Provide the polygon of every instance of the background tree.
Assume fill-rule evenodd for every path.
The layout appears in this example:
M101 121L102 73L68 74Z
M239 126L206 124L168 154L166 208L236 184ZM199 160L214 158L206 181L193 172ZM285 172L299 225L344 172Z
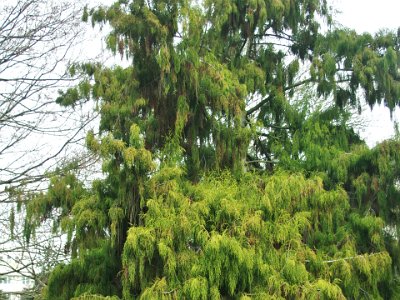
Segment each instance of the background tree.
M96 114L81 107L73 109L60 107L54 104L54 96L60 88L65 89L77 79L67 74L67 67L72 61L70 56L77 52L77 45L83 38L83 28L80 21L81 9L74 1L53 3L41 0L19 0L15 1L1 1L0 6L0 191L0 252L2 257L0 265L8 269L3 273L18 272L34 280L40 288L45 284L44 274L57 263L66 259L59 237L51 235L51 223L37 230L37 235L28 241L25 238L27 230L22 224L25 217L22 202L28 199L31 192L43 190L47 184L49 174L62 174L64 169L88 167L93 163L93 156L85 155L82 146L82 139L85 135L84 128L94 119ZM75 152L73 162L68 156Z
M54 158L61 155L68 145L72 144L80 138L79 134L84 126L92 118L71 110L61 109L54 105L53 98L58 89L64 88L74 80L65 72L70 61L71 49L78 42L82 28L79 24L80 20L77 14L78 7L72 7L71 3L61 2L56 5L48 5L47 1L35 0L29 1L19 0L12 3L5 2L1 4L0 11L1 15L0 32L0 82L1 86L0 103L0 128L2 137L0 145L0 167L1 177L0 184L2 194L7 186L16 186L38 181L44 177L44 171L49 169L54 163Z
M60 263L69 260L64 249L64 239L60 233L52 232L52 224L48 222L37 229L36 235L27 240L25 239L26 235L26 231L23 226L25 215L23 211L17 212L12 210L11 215L12 220L10 220L10 213L4 214L5 218L0 220L2 237L0 251L0 276L10 277L17 275L20 279L29 280L34 286L22 293L24 294L35 295L46 285L47 277L50 270Z
M365 146L348 122L350 109L357 108L364 101L370 105L383 102L392 110L399 102L399 38L394 32L382 32L373 36L333 27L327 1L201 1L167 0L163 1L117 1L111 7L84 11L83 17L95 24L109 23L113 29L107 40L109 49L132 60L131 66L110 68L90 63L74 65L71 70L87 76L79 85L60 93L57 102L67 107L93 98L101 116L99 134L89 133L86 139L87 148L102 158L105 179L95 181L91 189L86 189L73 174L54 177L47 193L34 196L28 208L27 226L37 227L43 217L59 219L60 228L67 233L72 255L71 264L56 266L42 295L44 299L97 298L104 296L150 299L218 299L227 297L292 299L397 298L399 294L398 283L398 178L398 140L388 141L371 150ZM309 108L317 96L325 101L320 110ZM307 86L318 95L302 93L301 87ZM290 101L295 94L299 102Z

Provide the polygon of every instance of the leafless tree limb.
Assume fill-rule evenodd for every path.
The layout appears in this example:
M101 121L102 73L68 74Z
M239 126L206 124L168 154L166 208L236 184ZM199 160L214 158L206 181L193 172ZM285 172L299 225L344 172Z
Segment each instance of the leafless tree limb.
M43 273L67 258L63 250L63 239L61 235L51 233L51 224L46 224L28 243L25 238L23 225L24 219L23 206L20 212L16 211L11 223L11 212L22 202L29 200L26 196L33 191L39 192L46 187L42 183L56 170L55 166L66 165L70 160L71 154L78 158L77 168L88 168L97 161L97 157L86 155L83 150L85 131L90 123L97 119L93 111L82 106L77 108L64 108L55 104L55 100L58 95L58 90L66 88L78 78L71 77L68 71L69 64L75 61L74 50L83 39L83 29L80 21L81 9L79 1L67 0L50 2L46 0L20 0L10 1L6 0L0 2L0 257L0 275L19 273L34 280L40 287L46 284Z

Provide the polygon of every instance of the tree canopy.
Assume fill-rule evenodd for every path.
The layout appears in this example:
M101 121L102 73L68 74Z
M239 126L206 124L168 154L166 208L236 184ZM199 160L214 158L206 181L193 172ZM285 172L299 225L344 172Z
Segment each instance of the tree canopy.
M397 32L383 31L373 36L334 26L332 13L326 0L290 0L193 1L187 0L135 1L121 0L106 8L85 9L82 19L96 25L109 24L112 30L107 39L107 49L131 62L128 67L84 63L71 66L71 75L79 74L85 77L78 85L60 93L56 103L69 107L91 99L100 114L99 133L89 132L86 141L88 149L101 157L105 178L96 180L90 188L84 186L73 173L53 177L46 193L34 196L29 203L26 224L27 234L45 218L51 218L68 236L66 250L71 251L71 263L55 267L42 294L43 299L229 299L339 299L352 298L395 299L400 297L398 269L400 265L399 237L400 189L400 141L395 138L369 149L350 123L351 113L366 104L384 103L392 112L400 101L400 38Z

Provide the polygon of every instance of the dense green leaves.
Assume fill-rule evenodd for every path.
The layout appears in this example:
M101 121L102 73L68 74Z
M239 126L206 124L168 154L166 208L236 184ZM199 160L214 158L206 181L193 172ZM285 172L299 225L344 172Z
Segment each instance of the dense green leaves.
M390 274L391 260L388 253L377 247L375 252L368 254L373 248L368 249L365 255L358 255L356 242L369 244L368 239L373 240L375 231L367 222L380 223L379 218L373 217L369 220L356 214L348 214L342 207L349 209L349 201L344 190L326 192L318 179L306 179L300 175L283 173L265 178L249 175L238 182L228 175L212 176L196 185L187 184L180 178L174 178L164 182L165 187L155 194L156 198L148 201L149 209L144 218L145 228L130 228L123 252L126 281L124 285L124 297L128 299L141 292L145 295L154 289L152 281L163 277L163 293L173 290L177 299L188 293L189 286L196 285L196 299L211 298L212 291L218 291L218 295L268 294L272 296L283 297L310 298L320 288L332 299L337 299L337 295L344 297L343 291L361 287L373 295L380 293L372 286ZM369 231L362 241L358 241L357 230L353 233L346 225L354 220L360 226L367 226ZM362 276L374 277L375 283L365 283Z
M392 110L400 103L399 38L391 32L381 32L375 36L332 27L332 19L327 2L318 0L288 1L275 0L217 1L166 0L160 1L121 1L109 6L84 11L83 20L91 19L93 25L109 23L112 29L106 41L111 52L132 61L129 67L108 67L89 63L71 66L71 74L81 73L83 80L78 85L60 93L57 102L62 105L72 105L93 99L100 114L99 133L89 132L86 141L88 149L100 157L105 178L86 188L71 174L52 179L48 193L35 196L28 208L27 233L44 219L57 215L56 225L68 234L67 251L72 250L72 262L54 269L43 295L44 299L100 299L113 296L125 299L221 299L230 297L244 299L339 299L352 298L395 299L400 296L398 285L399 251L399 140L391 140L369 150L351 125L351 113L363 104L383 103Z

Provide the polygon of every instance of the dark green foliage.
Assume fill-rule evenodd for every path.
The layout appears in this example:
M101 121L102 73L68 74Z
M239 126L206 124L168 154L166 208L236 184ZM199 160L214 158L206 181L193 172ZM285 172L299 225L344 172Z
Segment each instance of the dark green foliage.
M320 21L330 25L332 20L326 1L311 0L295 1L272 0L220 1L165 0L161 1L120 1L107 8L102 7L84 12L83 18L95 24L109 23L113 29L107 39L108 49L133 63L127 68L116 66L109 68L91 63L71 66L71 74L80 73L84 78L80 84L60 94L56 101L62 105L75 105L82 101L94 100L100 115L99 135L89 131L86 141L89 150L101 157L105 178L94 182L91 188L85 189L72 173L52 179L48 192L34 197L28 208L27 234L45 218L57 216L56 225L69 235L66 250L71 250L72 262L55 268L43 293L43 299L106 299L113 296L125 299L343 299L348 298L395 299L400 297L398 285L399 256L400 171L399 140L390 140L370 150L359 137L350 123L352 109L357 108L364 102L372 106L382 102L392 110L399 104L399 39L391 32L358 35L350 30L333 28L322 34Z
M111 248L105 244L104 246L97 248L92 248L90 252L82 253L79 259L74 259L67 265L58 265L51 274L48 280L48 285L43 292L43 298L48 299L70 299L77 296L88 294L94 294L99 293L105 295L113 295L118 293L118 288L116 275L118 271L118 264Z
M0 300L6 300L7 299L5 294L0 290Z

